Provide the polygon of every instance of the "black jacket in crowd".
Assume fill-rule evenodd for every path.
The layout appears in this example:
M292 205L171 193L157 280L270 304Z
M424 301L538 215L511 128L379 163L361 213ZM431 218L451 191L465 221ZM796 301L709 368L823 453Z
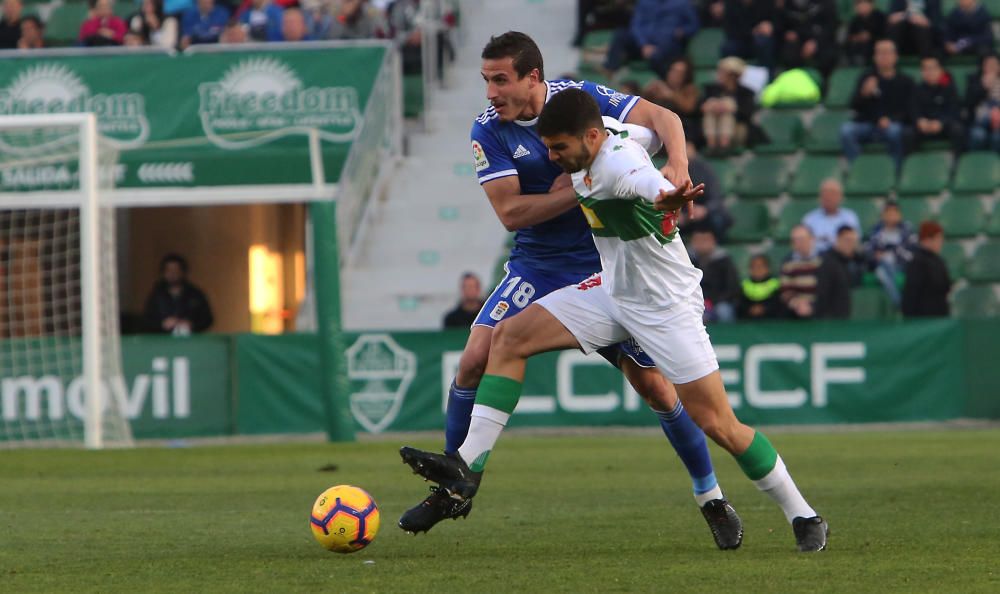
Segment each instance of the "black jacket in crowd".
M727 39L733 39L738 40L745 44L751 44L753 40L752 29L762 22L769 21L774 25L778 25L775 21L778 15L774 0L726 0L724 6L723 28Z
M914 87L913 80L898 70L893 78L881 78L873 68L862 73L857 82L854 95L851 102L851 107L855 112L855 121L875 123L882 117L887 117L894 122L911 123L913 119L912 115ZM873 97L864 97L859 93L864 81L870 76L876 76L879 80L879 94Z
M946 85L931 85L921 82L916 88L914 95L914 118L924 118L934 120L939 120L945 125L960 121L961 112L959 98L954 83L950 82Z
M937 254L921 246L913 250L913 257L906 268L901 307L904 317L922 317L947 316L949 312L948 294L952 283L945 261Z
M701 284L705 300L714 304L726 302L736 307L739 301L742 291L739 274L730 256L723 250L719 249L706 261L697 260L693 263L704 272Z
M850 291L852 282L849 270L849 260L833 248L823 254L821 264L817 272L817 279L816 298L814 304L814 319L828 318L845 319L850 316L851 306L851 300Z
M145 316L147 331L157 333L170 333L162 328L163 321L170 317L182 318L191 322L191 333L202 332L211 326L214 318L208 301L204 293L192 284L185 282L179 296L175 298L171 294L165 281L159 281L154 287L146 303Z

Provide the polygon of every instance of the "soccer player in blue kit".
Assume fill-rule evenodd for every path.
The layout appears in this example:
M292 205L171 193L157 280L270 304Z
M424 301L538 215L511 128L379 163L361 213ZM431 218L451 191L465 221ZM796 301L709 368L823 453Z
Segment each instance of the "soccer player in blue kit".
M691 180L687 172L686 142L679 118L671 112L641 99L585 81L544 80L542 56L534 40L520 32L508 32L492 38L482 51L482 72L491 106L477 118L472 127L472 148L478 180L506 229L517 232L504 277L499 283L476 318L459 365L458 373L450 388L446 414L446 453L455 453L468 434L477 387L487 364L493 327L503 319L517 314L537 299L563 287L583 281L602 268L588 224L569 179L551 160L535 128L539 112L552 95L568 88L579 88L591 94L599 103L603 115L652 130L664 142L670 160L662 173L677 186ZM719 549L735 549L742 543L742 522L722 493L715 476L703 433L685 412L674 389L632 340L600 350L601 354L620 369L660 419L661 427L691 475L695 497ZM427 531L443 519L468 516L472 501L453 498L441 487L432 487L429 497L402 515L398 526L409 532Z

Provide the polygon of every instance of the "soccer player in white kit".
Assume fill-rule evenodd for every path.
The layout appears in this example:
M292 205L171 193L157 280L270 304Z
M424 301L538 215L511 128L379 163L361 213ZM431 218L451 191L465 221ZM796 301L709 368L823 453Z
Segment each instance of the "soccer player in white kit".
M676 189L660 174L641 145L606 130L597 104L589 94L570 88L551 98L539 117L538 130L552 160L572 175L573 184L593 232L604 272L541 298L517 316L500 323L494 330L486 372L478 389L469 433L456 455L442 455L406 448L403 457L417 473L438 483L456 499L475 496L488 457L520 397L527 357L543 352L577 347L588 353L632 336L673 384L690 415L709 437L734 456L742 471L780 506L793 529L799 551L820 551L826 547L828 526L800 494L778 453L763 434L739 422L730 405L720 375L717 360L702 319L704 304L700 286L701 272L693 266L675 228L676 212L692 199L688 182Z

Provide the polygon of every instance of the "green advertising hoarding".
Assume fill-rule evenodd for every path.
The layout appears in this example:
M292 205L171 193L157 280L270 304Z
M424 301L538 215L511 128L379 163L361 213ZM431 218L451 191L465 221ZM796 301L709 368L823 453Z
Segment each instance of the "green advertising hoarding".
M941 320L909 323L786 323L716 326L710 329L732 405L741 419L752 424L821 424L949 420L964 417L1000 419L1000 367L996 366L1000 320L961 321ZM117 395L137 439L287 433L319 433L325 431L319 339L313 334L265 336L124 337L122 343L125 379ZM350 334L346 336L347 407L358 432L441 430L446 394L467 336L466 331ZM523 395L511 427L656 426L655 418L618 372L599 357L567 351L541 355L530 360ZM4 421L30 427L28 398L58 398L60 414L82 416L82 404L72 402L76 378L31 377L0 368L0 406ZM7 352L18 351L13 340L6 347ZM11 360L22 371L30 366Z
M312 182L307 142L308 130L317 129L322 144L326 180L337 180L351 144L361 125L362 114L386 53L385 46L337 47L321 44L301 49L221 51L217 52L62 55L14 54L0 61L0 115L95 112L100 133L119 153L113 173L116 188L307 184ZM0 171L0 190L21 191L60 189L75 186L75 165L31 164L32 157L45 153L44 138L30 144L5 142L0 134L0 152L8 162L22 156L23 164Z

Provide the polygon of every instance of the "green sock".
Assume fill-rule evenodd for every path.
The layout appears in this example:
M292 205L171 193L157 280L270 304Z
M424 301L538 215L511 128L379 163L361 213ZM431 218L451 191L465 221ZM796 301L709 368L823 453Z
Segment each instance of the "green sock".
M775 468L778 457L777 452L763 433L755 432L753 440L745 452L735 457L736 461L747 477L754 481L760 480Z
M476 392L476 404L490 407L509 414L513 412L521 395L522 383L513 379L501 376L491 375L484 375L481 380Z

